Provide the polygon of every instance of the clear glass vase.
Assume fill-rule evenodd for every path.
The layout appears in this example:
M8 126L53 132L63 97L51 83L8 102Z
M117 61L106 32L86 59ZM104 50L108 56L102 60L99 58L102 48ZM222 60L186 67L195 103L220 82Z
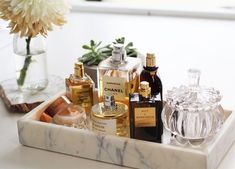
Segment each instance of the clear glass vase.
M19 89L23 91L36 92L42 90L46 88L48 84L48 72L47 74L46 49L45 39L42 35L38 35L35 37L21 37L17 34L15 34L13 38L13 48L15 56L16 76L17 83L19 87Z

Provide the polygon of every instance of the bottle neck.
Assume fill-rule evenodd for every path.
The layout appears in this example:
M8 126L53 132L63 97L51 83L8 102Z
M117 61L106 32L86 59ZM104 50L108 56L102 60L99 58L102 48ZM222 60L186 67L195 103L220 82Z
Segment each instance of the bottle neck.
M79 63L75 63L74 71L74 75L78 78L83 78L85 73L84 72L84 67L82 63L78 62Z
M84 72L85 71L81 72L75 69L74 71L74 75L78 78L83 78L84 76Z
M193 88L194 87L198 87L199 86L200 76L200 70L196 69L189 69L188 72L188 86Z
M150 94L148 97L142 96L144 95L139 94L139 100L142 101L149 101L150 99Z

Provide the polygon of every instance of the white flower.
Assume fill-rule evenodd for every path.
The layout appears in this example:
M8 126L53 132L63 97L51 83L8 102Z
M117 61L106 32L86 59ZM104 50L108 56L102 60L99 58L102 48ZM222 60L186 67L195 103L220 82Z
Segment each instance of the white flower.
M21 37L24 36L29 37L33 37L40 33L44 36L46 36L48 31L51 31L53 25L61 26L66 22L64 16L69 11L70 7L66 0L0 0L0 17L6 20L10 20L9 26L11 29L11 33L19 33Z

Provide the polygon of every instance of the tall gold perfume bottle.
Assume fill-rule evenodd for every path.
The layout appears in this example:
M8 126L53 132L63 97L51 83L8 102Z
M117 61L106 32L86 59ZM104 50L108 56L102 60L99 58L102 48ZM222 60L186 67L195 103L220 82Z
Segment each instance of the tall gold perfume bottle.
M128 108L125 104L118 102L115 103L115 100L113 95L105 95L104 98L104 102L102 102L93 106L92 109L91 114L92 130L96 132L121 136L128 136L128 129L127 125L128 123L127 118Z
M99 75L99 96L102 101L104 95L114 95L116 101L129 105L129 93L133 93L138 91L139 83L139 75L141 67L141 63L139 58L135 58L129 57L126 56L126 52L124 47L123 44L114 44L114 47L112 52L112 56L101 62L98 67Z
M69 78L66 78L66 96L71 100L73 104L82 106L85 110L88 115L90 114L91 108L93 104L93 90L94 84L92 80L89 76L84 73L84 68L83 63L79 62L76 62L75 65L74 70L74 74L71 74Z

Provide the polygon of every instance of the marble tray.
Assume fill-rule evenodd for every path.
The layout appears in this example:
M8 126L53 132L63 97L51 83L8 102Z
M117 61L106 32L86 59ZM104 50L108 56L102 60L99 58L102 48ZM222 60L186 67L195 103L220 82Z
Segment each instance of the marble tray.
M162 144L155 143L137 140L108 135L101 135L90 131L86 131L73 128L46 123L38 121L41 114L49 103L50 103L62 94L61 93L51 99L43 103L21 118L18 122L18 128L19 140L21 144L28 146L71 155L116 164L122 166L127 166L135 168L158 169L215 169L231 146L235 139L235 112L227 112L227 118L220 132L208 144L198 148L181 147L176 145L173 145L166 136L169 133L164 133Z

